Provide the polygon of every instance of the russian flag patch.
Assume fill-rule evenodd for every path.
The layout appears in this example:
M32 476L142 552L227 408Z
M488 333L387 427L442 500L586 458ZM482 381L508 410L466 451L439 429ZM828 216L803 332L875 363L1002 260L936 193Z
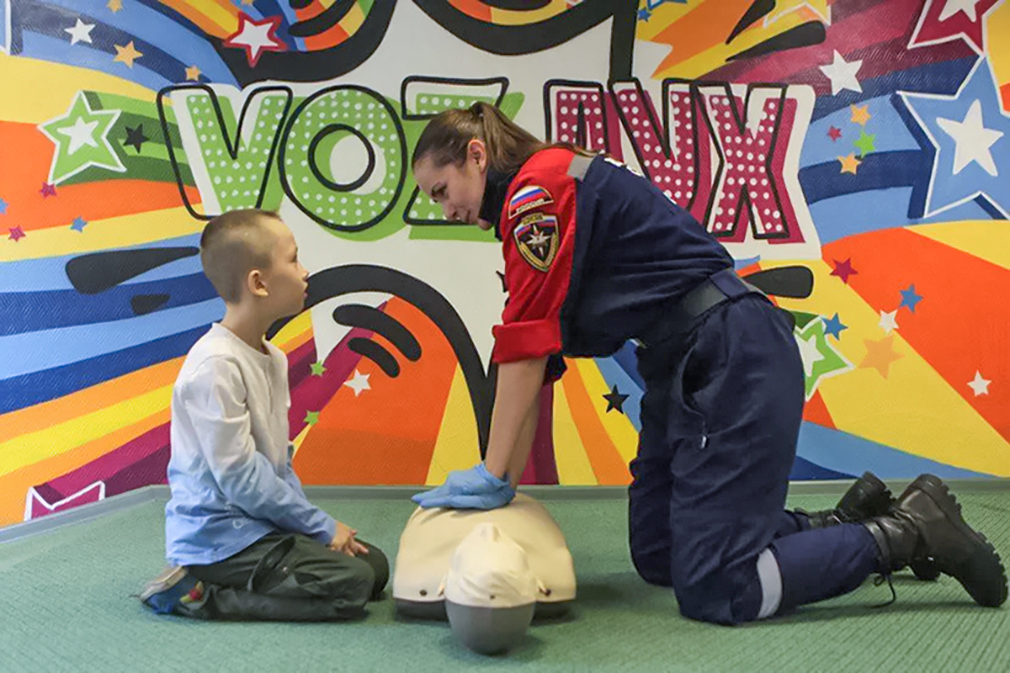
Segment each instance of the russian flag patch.
M553 199L548 191L542 187L535 185L530 185L519 190L513 195L508 204L508 218L513 219L521 214L530 210L544 205L553 203Z

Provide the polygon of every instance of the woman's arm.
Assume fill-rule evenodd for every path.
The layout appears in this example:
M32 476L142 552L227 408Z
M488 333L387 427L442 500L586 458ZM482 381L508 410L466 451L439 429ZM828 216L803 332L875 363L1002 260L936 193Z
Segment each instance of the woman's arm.
M513 487L518 483L531 450L539 413L539 394L543 384L547 357L499 364L495 401L485 464L489 472L500 478L508 474Z
M510 484L514 489L518 486L528 462L537 428L540 411L540 393L538 393L528 413L517 442L507 472L510 478Z

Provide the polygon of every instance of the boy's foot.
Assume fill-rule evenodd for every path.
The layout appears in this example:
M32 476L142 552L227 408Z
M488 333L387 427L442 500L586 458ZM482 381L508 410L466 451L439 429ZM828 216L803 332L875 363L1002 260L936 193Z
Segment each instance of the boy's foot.
M193 607L204 599L204 584L188 573L186 567L176 566L170 566L165 568L159 576L147 584L139 597L142 602L158 614L171 614L176 612L178 607L185 606Z

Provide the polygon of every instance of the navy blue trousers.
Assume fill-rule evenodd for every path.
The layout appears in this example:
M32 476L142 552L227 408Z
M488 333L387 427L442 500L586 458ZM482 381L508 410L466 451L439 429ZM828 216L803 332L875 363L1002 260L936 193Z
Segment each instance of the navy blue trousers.
M870 533L857 523L809 531L805 516L785 510L789 474L794 461L804 402L804 371L798 349L786 318L765 298L752 294L722 303L704 314L686 338L638 350L639 371L647 387L641 405L641 427L638 454L630 465L633 480L629 490L629 529L632 560L639 574L650 583L673 587L683 616L726 625L756 620L762 603L762 590L756 566L758 554L771 547L783 578L779 612L856 589L877 567L877 548Z

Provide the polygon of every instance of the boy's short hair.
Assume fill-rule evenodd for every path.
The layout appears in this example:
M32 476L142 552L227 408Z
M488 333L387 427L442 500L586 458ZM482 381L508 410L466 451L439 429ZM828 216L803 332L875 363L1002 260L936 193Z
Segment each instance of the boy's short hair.
M224 302L237 303L241 298L242 287L249 272L255 269L267 269L271 264L271 256L276 239L275 235L264 226L264 218L270 218L280 221L280 216L274 212L257 209L240 209L224 213L210 220L203 231L200 243L200 254L204 272Z

